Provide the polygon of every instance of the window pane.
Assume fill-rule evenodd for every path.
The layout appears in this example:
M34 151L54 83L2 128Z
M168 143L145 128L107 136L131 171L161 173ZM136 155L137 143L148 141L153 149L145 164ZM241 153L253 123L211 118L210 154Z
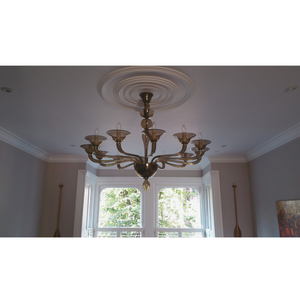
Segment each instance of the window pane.
M107 188L102 191L100 196L99 219L98 223L98 227L141 227L141 218L140 191L135 188Z
M137 231L122 231L121 234L122 239L123 237L126 238L140 238L141 236L141 232Z
M200 209L200 199L198 191L194 189L190 188L165 188L159 191L158 214L159 228L201 228Z
M115 231L105 231L99 232L98 230L97 237L112 238L116 238L117 236L117 232Z
M178 232L159 232L158 235L159 238L177 238L178 236Z

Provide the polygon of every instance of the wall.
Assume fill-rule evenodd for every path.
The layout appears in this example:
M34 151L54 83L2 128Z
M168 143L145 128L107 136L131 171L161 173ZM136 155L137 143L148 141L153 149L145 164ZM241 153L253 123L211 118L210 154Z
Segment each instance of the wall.
M44 183L46 168L47 163L0 140L0 237L34 237L39 236Z
M300 137L253 160L248 163L251 189L251 195L254 229L254 234L259 237L279 237L276 207L276 201L279 200L300 199L300 161L299 157L300 149Z
M234 229L236 225L235 214L233 183L237 185L236 191L238 218L239 227L242 233L242 237L253 237L253 231L251 207L248 168L247 163L211 163L211 170L219 170L221 194L223 226L224 237L234 237Z
M41 230L41 236L50 237L54 234L56 227L58 206L59 194L59 184L62 182L64 186L63 188L61 209L60 226L60 232L62 237L69 237L73 236L76 193L78 170L85 170L88 165L84 163L48 163L46 175ZM210 170L218 170L220 177L222 207L223 227L225 237L233 237L233 232L235 225L235 214L233 190L232 186L233 182L237 185L237 198L238 206L239 226L241 229L243 237L253 237L249 184L248 169L247 163L213 163ZM165 170L158 174L162 177L201 177L202 171L181 171L183 170L169 171ZM133 170L117 170L97 169L97 176L111 177L118 176L137 176Z
M42 213L41 229L40 234L43 237L53 237L56 229L58 211L60 184L63 183L61 202L61 207L59 229L61 237L73 237L74 219L77 184L78 169L86 170L86 163L48 163L47 165Z

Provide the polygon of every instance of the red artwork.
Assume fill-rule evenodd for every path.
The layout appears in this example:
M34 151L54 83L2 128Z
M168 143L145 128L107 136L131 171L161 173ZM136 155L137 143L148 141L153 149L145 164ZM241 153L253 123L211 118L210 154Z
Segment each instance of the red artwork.
M280 237L299 237L300 235L300 200L288 200L286 201L278 201L276 202L277 212L279 231Z

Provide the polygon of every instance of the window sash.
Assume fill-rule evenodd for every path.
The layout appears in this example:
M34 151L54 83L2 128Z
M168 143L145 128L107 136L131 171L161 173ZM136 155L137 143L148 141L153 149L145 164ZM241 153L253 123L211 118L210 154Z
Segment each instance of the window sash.
M117 232L117 236L115 237L121 237L121 233L124 231L131 232L141 232L141 237L145 236L144 235L144 228L138 227L134 228L136 227L99 227L97 228L89 228L89 237L97 237L98 232L108 232L112 231L113 232Z
M156 229L156 234L157 238L159 236L159 232L174 232L178 233L178 237L182 237L182 233L189 232L201 232L205 238L206 234L206 233L205 229L199 228L198 229L192 228L161 228L161 227Z

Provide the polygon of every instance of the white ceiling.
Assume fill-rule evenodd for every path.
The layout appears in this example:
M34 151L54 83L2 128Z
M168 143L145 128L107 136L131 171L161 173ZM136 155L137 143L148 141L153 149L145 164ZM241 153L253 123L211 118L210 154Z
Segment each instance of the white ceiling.
M287 87L300 84L300 67L226 66L167 66L188 75L195 82L195 91L189 100L179 107L164 111L156 111L152 119L158 128L166 130L166 134L158 141L157 153L164 151L173 153L181 148L173 134L181 131L182 124L186 125L188 132L201 133L212 142L206 155L244 155L267 141L300 122L300 88L290 92L284 91ZM11 94L0 92L0 126L51 155L85 155L84 150L78 146L86 142L84 137L93 133L98 126L100 135L106 135L107 130L116 128L116 123L121 122L122 128L132 133L123 143L123 149L128 152L139 153L142 149L140 113L113 106L99 96L97 85L101 78L110 72L122 68L117 66L61 66L57 67L53 66L2 66L0 70L0 87L8 87L14 90ZM103 145L102 149L107 150L112 154L116 153L114 143L108 135L108 139Z

